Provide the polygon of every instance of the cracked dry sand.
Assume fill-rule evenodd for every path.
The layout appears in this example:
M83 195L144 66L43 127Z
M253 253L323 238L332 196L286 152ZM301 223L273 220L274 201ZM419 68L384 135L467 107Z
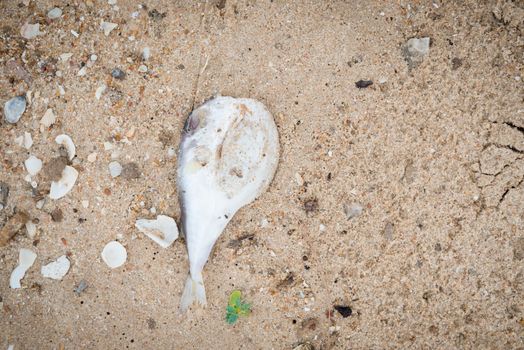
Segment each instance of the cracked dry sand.
M0 122L1 226L17 211L26 212L37 226L36 238L30 239L23 230L0 252L0 347L21 349L290 349L307 340L318 349L518 349L524 347L524 203L523 4L518 1L349 1L145 1L118 1L115 6L105 1L6 1L0 2L3 23L0 29L0 103L31 90L32 101L16 126ZM216 245L204 272L209 306L180 317L176 312L187 271L187 256L182 239L164 250L134 228L135 220L161 214L179 218L176 184L176 150L182 125L191 108L217 93L262 100L274 115L280 133L282 152L279 168L270 189L255 202L238 212ZM73 190L62 199L36 203L46 197L50 182L44 171L36 176L37 190L25 181L24 160L34 154L47 165L62 155L53 138L62 133L72 136L78 155L71 163L80 174ZM232 326L225 323L225 309L230 292L239 288L254 312ZM431 37L430 51L421 63L409 71L401 48L411 37ZM9 289L9 275L17 263L19 248L30 248L39 256L22 281L22 289ZM99 257L105 243L117 239L127 248L128 261L121 267L111 271ZM39 272L42 266L66 254L72 265L62 281L46 279ZM135 165L131 176L111 178L107 165L112 161ZM19 31L25 22L38 23L43 34L26 41ZM28 151L17 145L14 139L30 131L34 144ZM51 127L41 127L40 119L50 107L58 117ZM106 37L100 27L101 21L119 24ZM62 9L62 17L51 20L45 16L55 6ZM333 306L351 306L352 314L345 319ZM373 80L373 85L361 90L354 86L358 80ZM110 74L117 67L126 74L117 79ZM142 50L150 47L150 59L142 61ZM348 220L348 207L362 208Z

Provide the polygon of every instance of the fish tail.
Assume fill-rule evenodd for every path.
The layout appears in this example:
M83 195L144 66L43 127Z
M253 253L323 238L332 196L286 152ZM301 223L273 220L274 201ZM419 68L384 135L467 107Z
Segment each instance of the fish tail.
M206 306L207 303L206 298L206 294L204 285L201 273L194 277L190 274L189 274L186 281L180 304L180 312L183 313L187 311L189 307L196 301L202 306Z

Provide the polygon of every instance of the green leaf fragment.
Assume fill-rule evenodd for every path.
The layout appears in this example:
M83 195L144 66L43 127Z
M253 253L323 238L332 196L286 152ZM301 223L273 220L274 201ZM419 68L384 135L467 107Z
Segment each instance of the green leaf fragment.
M226 308L226 321L230 324L234 324L238 320L239 316L248 316L251 310L251 304L245 303L241 300L241 292L237 290L230 294L228 306Z

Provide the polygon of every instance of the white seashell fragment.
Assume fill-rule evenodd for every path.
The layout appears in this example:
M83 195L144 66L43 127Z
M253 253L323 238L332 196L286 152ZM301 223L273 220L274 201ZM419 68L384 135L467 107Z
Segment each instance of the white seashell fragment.
M25 225L27 232L28 237L32 239L33 238L35 237L36 233L36 225L31 221L27 221Z
M97 154L98 153L94 152L92 153L87 156L87 160L92 163L93 162L95 162L97 158Z
M120 243L116 241L112 241L107 243L104 248L101 254L102 260L111 268L116 268L122 266L126 262L127 258L127 253L125 247Z
M45 127L49 127L55 123L56 119L56 115L54 114L52 109L47 109L44 115L40 121L41 124Z
M37 256L34 252L28 249L21 248L19 252L19 263L17 267L12 271L10 278L10 288L14 289L21 288L21 284L20 283L21 279L25 276L26 271L32 266Z
M66 166L63 171L61 179L58 181L52 181L49 196L52 199L58 199L64 197L73 187L78 177L78 171L74 168L70 166Z
M101 28L104 32L105 36L110 36L108 35L112 32L111 31L118 27L118 24L109 22L102 21L100 26Z
M87 66L82 67L79 71L78 70L77 76L85 76L87 73Z
M142 52L142 59L145 61L149 59L151 54L151 51L149 47L145 47Z
M33 24L25 23L21 28L20 33L24 39L32 39L40 35L46 34L44 32L40 32L39 28L41 24Z
M52 9L47 13L48 18L52 19L56 19L60 17L62 14L62 10L60 8L56 7Z
M61 61L65 62L69 60L73 55L73 53L64 53L59 56Z
M32 176L36 175L42 168L42 161L36 157L32 155L27 159L25 160L24 164L28 173Z
M31 134L27 132L24 132L23 141L23 147L26 149L30 149L33 144L33 142Z
M118 162L114 161L112 162L110 162L108 168L109 166L110 175L114 178L120 176L121 172L122 172L123 168Z
M61 280L65 276L69 270L70 266L70 262L66 256L67 255L61 255L57 260L46 265L41 267L41 273L44 277L53 279L57 280Z
M165 248L169 247L179 236L178 228L174 219L168 216L162 215L158 215L156 220L140 219L135 222L135 227L154 241L162 247Z
M67 151L68 155L68 159L71 160L75 157L76 153L76 148L72 140L69 136L65 134L61 134L56 137L55 140L56 143L64 146Z
M103 84L97 88L95 92L95 98L98 100L100 100L101 97L105 90L106 90L107 86L104 84Z
M24 112L26 108L26 104L27 104L25 96L17 96L7 101L4 105L4 119L9 123L14 124L18 122Z

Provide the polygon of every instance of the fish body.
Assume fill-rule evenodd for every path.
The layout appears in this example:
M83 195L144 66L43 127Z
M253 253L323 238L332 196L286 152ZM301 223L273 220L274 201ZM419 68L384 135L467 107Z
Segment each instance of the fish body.
M262 103L252 99L218 96L206 102L192 112L186 121L182 134L178 160L178 189L182 215L181 222L187 245L190 269L182 297L180 307L183 312L195 301L203 305L207 304L202 275L202 270L217 239L238 210L253 201L267 189L277 168L279 156L278 132L272 116Z

